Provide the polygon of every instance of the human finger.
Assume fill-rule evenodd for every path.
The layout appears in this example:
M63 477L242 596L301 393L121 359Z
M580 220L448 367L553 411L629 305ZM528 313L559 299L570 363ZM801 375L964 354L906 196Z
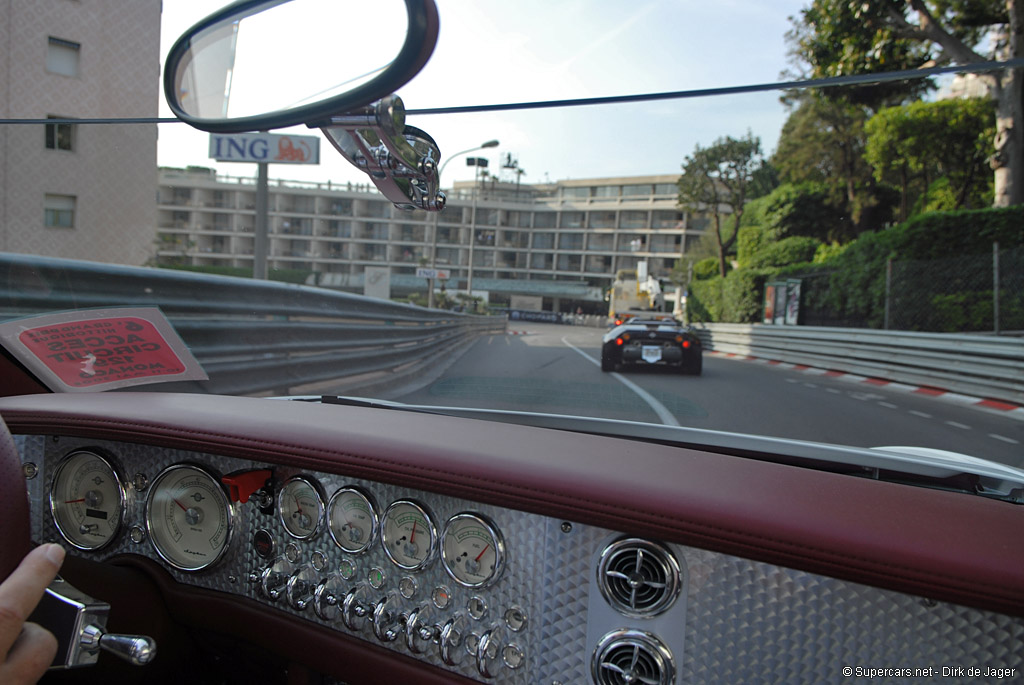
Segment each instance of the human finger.
M48 544L37 547L29 553L11 575L0 584L0 659L8 654L15 642L21 634L24 623L39 602L45 590L57 575L65 555L64 549L58 544Z
M34 623L24 623L22 631L13 644L4 661L0 665L0 683L7 685L27 685L35 683L41 678L52 663L58 648L58 641L49 631Z

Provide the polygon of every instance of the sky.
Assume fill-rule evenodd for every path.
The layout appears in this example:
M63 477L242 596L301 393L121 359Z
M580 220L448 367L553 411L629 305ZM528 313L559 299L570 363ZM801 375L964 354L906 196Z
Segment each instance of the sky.
M634 94L774 82L790 67L784 33L807 0L638 0L436 0L440 19L439 41L429 62L419 74L398 90L408 109ZM497 138L501 146L472 155L488 157L494 173L507 153L517 159L526 183L585 178L678 173L687 154L724 136L757 135L766 154L774 149L787 113L774 92L683 100L480 114L409 115L407 123L427 131L438 143L444 163L449 155ZM341 16L325 17L319 0L298 0L292 10L310 10L293 22L282 18L273 60L236 60L237 78L264 84L269 95L278 83L312 93L355 76L354 65L342 56L361 35L385 36L393 43L392 32L405 30L400 22L384 22L362 9L359 17L343 13L344 3L331 0L330 7ZM216 164L208 158L208 135L182 124L161 124L158 157L161 166L215 166L221 174L255 176L255 164ZM320 166L271 165L270 177L325 182L367 182L367 177L346 162L322 138ZM208 0L164 0L160 62L178 36L221 4ZM442 185L472 178L474 168L465 166L461 156L446 168ZM334 58L323 53L324 44L339 45ZM374 8L394 0L349 4ZM296 133L322 135L302 126L287 130ZM161 94L161 116L171 116Z

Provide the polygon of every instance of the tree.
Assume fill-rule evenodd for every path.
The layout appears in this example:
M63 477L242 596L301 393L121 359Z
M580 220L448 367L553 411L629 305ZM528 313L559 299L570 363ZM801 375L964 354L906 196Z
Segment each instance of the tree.
M821 77L935 66L955 62L961 64L985 61L993 56L1011 60L1024 55L1024 18L1016 0L813 0L791 35L797 53L811 68L811 75ZM1024 202L1024 105L1021 68L981 75L990 84L992 97L996 104L994 154L990 161L994 174L994 205L1005 206ZM977 51L990 44L991 52L987 58ZM876 98L875 103L884 104L884 98Z
M974 98L929 102L917 102L910 105L882 109L866 123L868 138L864 157L874 168L875 178L893 183L901 190L900 221L906 220L910 214L912 184L918 181L923 206L928 204L928 190L934 181L943 178L953 199L951 209L977 206L987 187L983 169L992 152L994 106L990 100Z
M726 255L736 241L736 232L733 227L740 225L747 200L750 195L755 174L764 163L759 139L748 132L746 137L737 139L729 136L717 139L710 147L702 148L698 143L693 154L687 157L683 165L683 173L678 182L680 207L691 212L705 211L711 214L718 256L720 273L724 277L727 271Z
M874 181L871 166L864 161L866 138L864 125L868 118L867 106L853 103L837 96L827 98L820 94L803 92L787 95L783 100L794 107L783 127L772 162L777 168L784 184L802 185L810 183L822 186L828 190L830 203L838 210L834 222L827 230L829 240L850 239L864 230L879 228L890 216L889 202Z

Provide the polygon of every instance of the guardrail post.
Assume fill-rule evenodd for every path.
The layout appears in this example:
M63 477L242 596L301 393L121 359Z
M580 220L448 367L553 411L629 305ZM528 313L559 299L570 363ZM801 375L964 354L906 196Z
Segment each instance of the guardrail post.
M884 325L884 329L887 330L890 328L890 315L891 293L892 269L892 259L891 257L887 260L886 267L885 300Z
M993 298L994 334L998 335L1000 330L999 293L999 244L997 241L993 243Z

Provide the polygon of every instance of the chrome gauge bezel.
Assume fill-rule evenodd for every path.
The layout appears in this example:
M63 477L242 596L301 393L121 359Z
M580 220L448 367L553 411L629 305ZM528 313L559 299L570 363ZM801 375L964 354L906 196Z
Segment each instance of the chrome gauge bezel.
M500 530L493 521L484 515L472 512L461 512L449 518L445 524L440 540L439 547L443 566L448 575L461 586L474 589L487 587L494 583L500 576L504 568L505 560L505 544ZM472 582L461 579L453 568L454 560L450 559L446 547L446 541L454 526L465 520L469 520L485 529L490 537L494 547L495 553L494 571L482 581Z
M64 541L76 548L85 551L98 551L111 544L120 532L127 516L127 491L124 480L111 460L95 450L91 449L77 449L64 456L55 468L50 484L48 499L50 511L54 524ZM109 471L115 483L120 504L117 508L118 520L116 525L108 537L97 545L83 545L74 541L61 522L61 515L59 511L63 509L63 504L55 499L55 490L61 475L72 459L80 455L88 455L100 461Z
M401 499L391 503L382 515L380 525L380 535L381 545L390 561L400 568L411 571L417 571L428 565L432 560L436 551L438 536L435 524L430 513L424 506L413 500ZM422 561L412 565L399 561L394 555L390 548L393 541L388 539L388 520L392 514L393 510L402 506L408 506L418 510L426 524L429 540L427 552Z
M378 537L380 528L380 518L375 500L368 492L358 486L345 486L336 491L331 497L326 510L327 527L331 537L337 546L346 553L354 555L362 555L372 548ZM369 510L371 521L371 531L362 547L357 550L350 549L342 542L340 533L336 533L334 525L333 514L334 509L339 497L347 494L354 494L363 499Z
M156 552L167 564L180 571L191 573L202 571L216 565L224 556L231 545L234 531L234 509L219 480L204 467L190 463L179 463L167 467L157 475L149 489L145 512L145 521L147 532L147 536ZM220 496L224 511L226 515L226 525L227 529L224 541L216 555L210 560L198 566L184 566L171 559L166 552L162 549L154 532L153 517L153 503L165 479L175 472L186 469L191 470L208 479L213 486L213 490Z
M282 484L277 496L277 511L278 519L287 534L297 540L310 540L316 537L323 528L326 515L326 505L323 490L318 481L311 477L303 475L298 475L286 479ZM299 534L292 531L284 515L283 500L288 490L289 485L295 482L303 482L310 486L316 496L319 511L316 524L311 532L303 534Z

